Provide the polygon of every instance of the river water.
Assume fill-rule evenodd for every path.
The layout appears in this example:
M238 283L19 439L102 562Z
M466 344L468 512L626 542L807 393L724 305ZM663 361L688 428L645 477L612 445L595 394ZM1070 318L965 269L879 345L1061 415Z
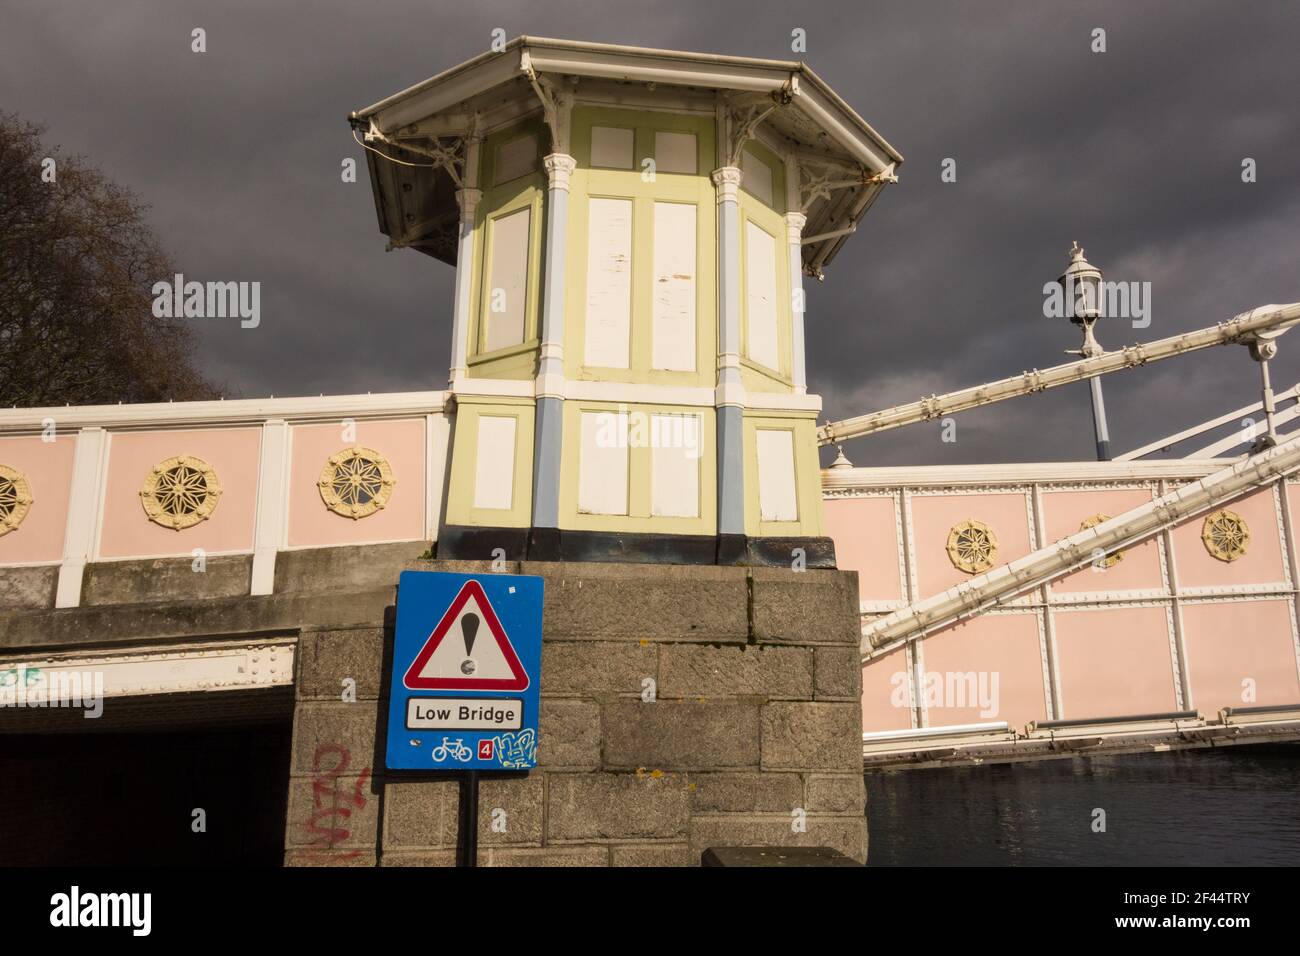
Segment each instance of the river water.
M1088 758L1084 757L968 768L874 772L866 774L870 866L911 865L1171 865L1300 865L1300 744Z

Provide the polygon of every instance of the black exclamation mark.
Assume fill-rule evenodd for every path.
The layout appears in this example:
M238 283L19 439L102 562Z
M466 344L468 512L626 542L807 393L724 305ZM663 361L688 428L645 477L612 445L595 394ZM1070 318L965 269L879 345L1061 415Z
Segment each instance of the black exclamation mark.
M468 676L473 674L476 668L475 663L471 656L473 644L475 640L480 621L479 617L471 612L463 616L461 624L466 653L466 657L461 666L462 673Z

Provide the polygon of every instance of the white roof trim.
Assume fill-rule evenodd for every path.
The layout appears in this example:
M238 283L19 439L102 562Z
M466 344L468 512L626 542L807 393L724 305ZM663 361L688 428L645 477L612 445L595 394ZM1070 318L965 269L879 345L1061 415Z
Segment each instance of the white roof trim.
M875 173L903 159L896 151L804 63L521 36L507 43L503 51L483 54L352 114L355 119L370 119L384 134L409 125L520 75L525 54L536 71L560 74L743 91L765 92L783 89L794 74L804 79L795 102L855 158Z
M109 405L6 409L0 411L0 434L25 434L41 430L51 419L57 428L169 426L260 423L269 420L303 421L412 416L442 412L447 394L441 391L422 391L372 394Z
M836 469L823 469L822 474L822 492L930 486L1022 485L1085 482L1115 482L1168 480L1198 480L1241 459L1189 459L1143 461L1014 463Z

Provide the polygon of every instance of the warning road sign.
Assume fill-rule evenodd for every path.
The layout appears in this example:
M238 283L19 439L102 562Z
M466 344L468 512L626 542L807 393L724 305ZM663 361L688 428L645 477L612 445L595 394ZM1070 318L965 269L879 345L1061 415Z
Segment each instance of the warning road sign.
M386 763L393 770L475 770L530 769L536 766L541 655L542 579L537 577L498 574L476 575L407 571L400 575L387 730Z
M405 674L403 684L410 690L485 690L522 691L528 687L528 678L480 583L472 579L467 581L431 634Z

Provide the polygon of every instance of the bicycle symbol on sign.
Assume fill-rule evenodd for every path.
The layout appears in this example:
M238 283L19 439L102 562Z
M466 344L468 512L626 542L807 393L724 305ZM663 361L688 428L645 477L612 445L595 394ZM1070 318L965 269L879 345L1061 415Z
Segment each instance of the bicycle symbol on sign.
M474 751L459 738L454 741L450 738L444 737L441 744L432 749L432 760L437 763L445 762L450 758L462 762L470 761Z

